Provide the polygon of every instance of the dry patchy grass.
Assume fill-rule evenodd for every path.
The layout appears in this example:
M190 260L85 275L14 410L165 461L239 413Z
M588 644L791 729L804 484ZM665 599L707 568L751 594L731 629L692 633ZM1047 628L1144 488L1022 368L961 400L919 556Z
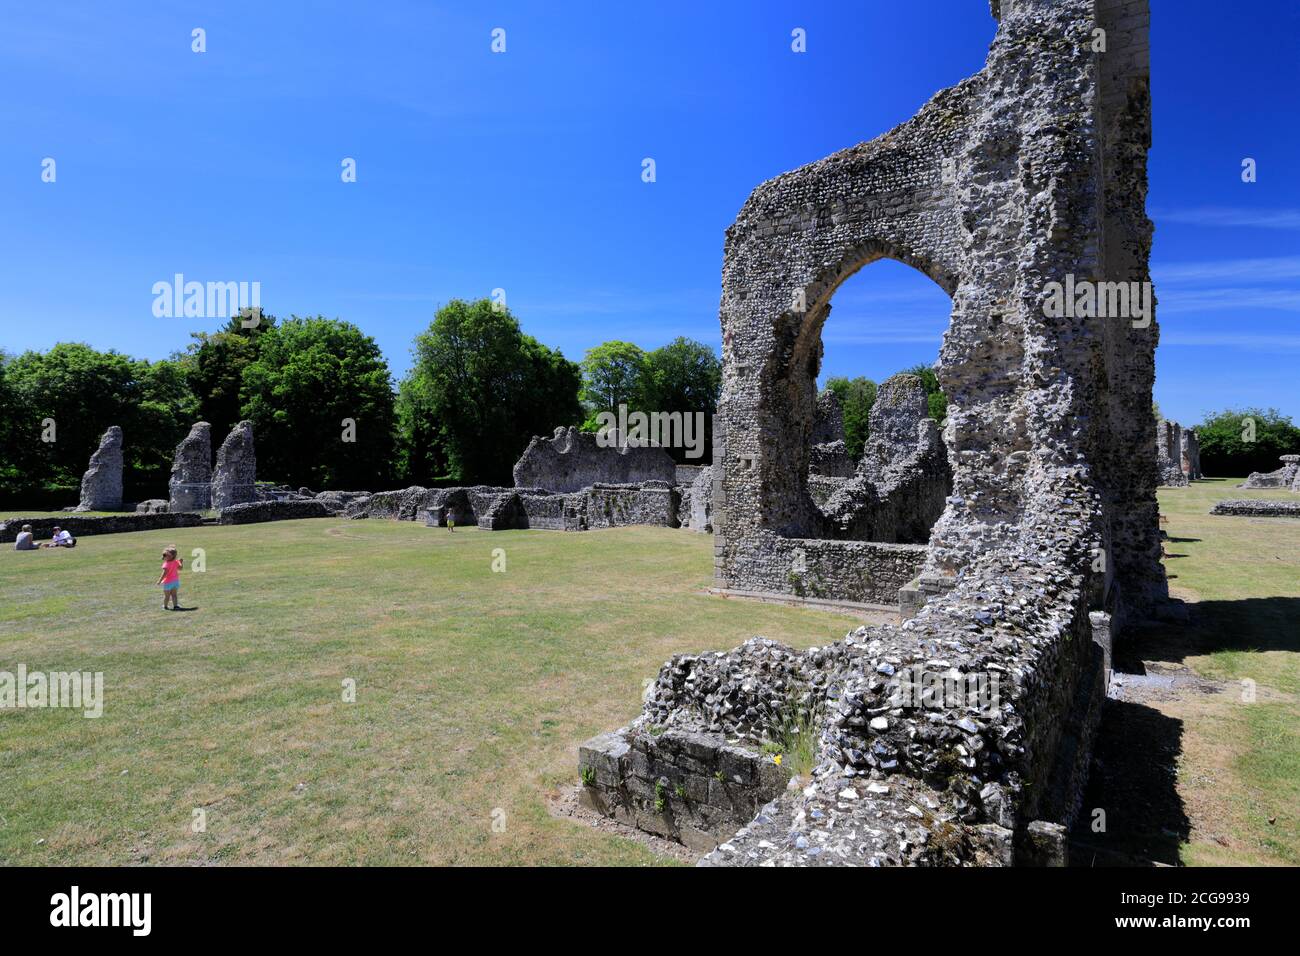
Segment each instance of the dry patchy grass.
M236 863L385 864L643 864L664 862L636 843L549 816L545 796L576 776L576 745L594 733L623 724L638 712L643 684L672 653L729 648L758 633L803 647L841 637L854 623L838 614L710 597L712 538L669 529L629 528L580 534L429 529L409 522L315 520L85 537L74 551L0 552L0 669L103 671L106 711L96 720L65 709L0 712L0 864ZM161 547L174 543L190 565L192 548L205 549L207 571L183 574L181 612L164 612L155 582ZM357 703L342 702L343 680L356 680ZM495 548L505 549L506 572L490 570ZM206 812L206 833L191 832L194 810ZM491 827L497 811L505 832Z

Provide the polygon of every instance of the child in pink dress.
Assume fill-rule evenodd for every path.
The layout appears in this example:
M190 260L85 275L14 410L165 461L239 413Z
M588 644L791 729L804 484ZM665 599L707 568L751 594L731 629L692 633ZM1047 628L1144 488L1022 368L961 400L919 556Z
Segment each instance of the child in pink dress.
M163 610L169 609L169 599L172 609L179 610L179 574L183 564L183 560L177 558L177 549L169 546L162 554L162 569L158 583L163 587Z

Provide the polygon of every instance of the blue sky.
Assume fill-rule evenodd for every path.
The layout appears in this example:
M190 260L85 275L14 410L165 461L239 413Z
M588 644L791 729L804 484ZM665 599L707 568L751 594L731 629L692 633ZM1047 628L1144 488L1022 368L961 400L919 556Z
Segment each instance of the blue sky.
M520 2L504 3L4 3L0 33L0 347L14 352L72 339L155 359L185 346L190 331L218 321L155 318L151 286L178 273L199 281L258 280L265 309L278 315L320 313L352 320L376 338L398 376L408 367L410 343L443 301L501 290L527 331L575 359L598 341L621 337L651 349L681 334L719 345L717 317L723 234L751 189L767 178L878 134L911 116L934 92L980 69L995 27L984 0L662 3ZM1227 405L1272 405L1300 419L1300 139L1296 119L1300 6L1288 0L1224 6L1204 0L1152 0L1154 136L1149 209L1157 225L1153 264L1162 330L1156 397L1167 414L1188 423ZM935 358L950 304L930 281L896 263L878 263L858 273L839 291L826 329L826 374L883 376ZM790 31L806 29L808 53L791 53ZM1258 182L1240 181L1244 157L1258 160ZM339 181L344 157L357 160L357 183ZM195 26L207 30L207 53L190 50ZM506 30L506 53L491 53L492 29ZM40 181L45 156L57 161L57 182ZM657 182L640 179L645 157L656 160Z

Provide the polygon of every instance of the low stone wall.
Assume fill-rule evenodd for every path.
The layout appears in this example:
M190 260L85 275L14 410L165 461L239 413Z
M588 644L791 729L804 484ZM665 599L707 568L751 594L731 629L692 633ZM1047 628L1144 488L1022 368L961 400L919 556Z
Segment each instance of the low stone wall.
M769 533L744 539L745 554L732 562L733 574L723 585L728 590L753 591L893 606L897 603L900 589L920 575L926 557L927 545L824 539L783 538Z
M505 491L495 496L491 502L477 510L477 527L483 530L495 531L520 528L524 526L526 519L518 495L511 491Z
M720 839L744 805L733 797L734 817L692 816L691 789L700 766L687 763L680 808L664 797L674 764L637 761L637 735L673 740L699 734L752 747L778 739L795 715L818 736L812 779L800 789L751 786L757 814L701 861L706 865L993 865L1066 863L1068 830L1078 816L1093 741L1105 696L1105 661L1112 628L1108 613L1086 611L1093 588L1086 551L1077 552L1066 571L1051 559L1022 564L989 553L950 593L938 597L905 625L860 627L838 642L801 651L758 637L729 652L676 656L666 663L646 697L642 714L621 732L589 742L579 753L587 805L637 826L682 840Z
M682 521L682 490L666 482L651 481L640 484L598 484L578 492L558 494L541 488L479 486L427 489L417 486L397 491L383 492L347 503L345 515L350 518L385 518L397 520L417 520L428 526L445 526L448 510L454 510L457 525L476 525L485 530L523 528L573 531L641 524L677 528ZM695 483L699 498L688 507L693 527L704 531L711 519L712 473L706 468L698 474Z
M489 486L459 487L428 489L421 495L411 495L410 502L414 504L415 510L410 519L405 517L410 507L403 505L395 514L387 504L381 503L380 513L369 515L375 517L391 517L400 520L416 520L430 527L445 526L449 510L454 513L456 523L461 526L477 525L494 530L500 530L507 527L551 527L547 522L548 515L562 514L562 505L536 499L562 498L542 489ZM514 524L501 523L506 519L499 513L487 525L481 524L486 514L496 508L498 513L510 496L517 496L518 504L511 506ZM521 516L533 510L537 512L540 525L521 523Z
M553 530L576 530L570 528L566 518L566 505L571 497L579 496L530 494L519 494L519 500L521 509L526 520L526 527L534 529Z
M1291 517L1300 518L1300 500L1254 499L1256 500L1223 500L1216 503L1209 514L1216 515L1259 517Z
M412 486L405 489L381 492L371 495L366 510L366 517L380 519L415 520L418 511L430 507L430 495L437 496L439 489L432 490L419 486Z
M50 537L53 527L57 526L69 532L76 538L87 536L198 526L202 524L202 516L192 512L174 513L128 513L99 517L81 517L77 516L13 518L0 523L0 543L13 542L24 524L31 524L35 538L39 541Z
M586 527L591 528L605 528L632 525L651 525L678 528L678 509L679 493L675 487L662 482L647 482L640 485L614 485L596 484L586 491Z
M770 756L752 748L731 744L722 735L669 729L656 734L656 728L629 727L590 739L579 748L581 803L620 822L676 841L705 854L753 819L760 806L778 796L787 786L787 774Z
M310 499L300 500L266 501L242 503L229 506L221 510L218 523L222 525L234 525L282 520L291 520L332 517L336 514L323 502Z
M326 490L315 495L315 500L321 502L332 514L345 514L348 508L356 502L368 503L370 496L369 492L357 491Z

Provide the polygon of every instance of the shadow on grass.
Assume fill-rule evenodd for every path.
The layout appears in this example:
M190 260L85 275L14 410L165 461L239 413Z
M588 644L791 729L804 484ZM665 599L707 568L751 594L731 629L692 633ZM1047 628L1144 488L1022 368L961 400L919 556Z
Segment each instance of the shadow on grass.
M1089 780L1071 840L1070 863L1074 866L1145 866L1154 864L1179 865L1179 849L1190 833L1190 822L1176 787L1178 758L1182 747L1183 722L1144 704L1108 699L1098 733ZM1104 820L1104 832L1093 832L1098 820Z
M1157 623L1132 631L1115 650L1114 667L1116 671L1137 674L1146 673L1142 660L1181 663L1188 657L1205 655L1220 651L1279 651L1300 652L1300 597L1266 597L1227 601L1204 601L1188 605L1191 618L1189 625Z
M1078 866L1180 865L1179 846L1189 838L1190 823L1177 790L1178 761L1182 751L1183 722L1141 702L1111 699L1106 702L1081 812L1071 837L1071 863ZM1300 652L1300 597L1268 597L1228 601L1206 601L1187 606L1191 615L1188 624L1156 623L1130 632L1116 649L1113 666L1119 674L1147 675L1146 662L1183 665L1186 658L1230 650L1254 652L1277 651ZM1105 832L1093 832L1096 809L1105 810Z

